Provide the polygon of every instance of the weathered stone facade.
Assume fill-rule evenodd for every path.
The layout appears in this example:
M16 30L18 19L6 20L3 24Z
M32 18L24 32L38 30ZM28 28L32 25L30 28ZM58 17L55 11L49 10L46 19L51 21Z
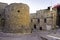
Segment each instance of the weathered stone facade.
M30 13L31 24L30 24L32 29L34 29L34 26L38 26L37 18L38 19L36 16L37 16L36 13L32 13L31 15ZM39 28L37 27L36 27L37 29Z
M47 28L51 27L49 28L53 29L56 28L56 22L57 10L55 9L50 10L50 8L47 9L39 10L34 14L30 14L33 16L31 17L32 19L34 22L31 22L33 28L35 27L33 25L37 26L36 27L36 29L41 30L51 30ZM35 20L33 20L33 19L34 19Z
M29 6L27 4L19 3L13 3L9 5L5 3L0 3L0 31L2 31L6 33L31 33L32 29L43 30L49 29L47 28L49 27L50 29L50 26L52 30L53 29L56 27L56 20L58 15L57 14L57 9L53 8L51 12L50 9L51 8L40 10L39 9L36 13L30 14L29 13ZM31 20L31 21L30 22L30 20Z
M5 20L6 18L5 22L5 26L3 32L16 33L30 33L31 32L29 24L30 22L29 9L28 5L21 3L13 3L9 5L5 8Z
M41 19L40 20L38 27L39 25L39 29L41 27L44 31L46 29L46 25L47 19L46 20L47 16L47 15L49 11L50 10L44 9L42 10L38 10L37 13L37 18Z
M51 12L51 13L53 20L52 25L54 30L55 27L56 29L57 24L56 26L57 16L58 16L57 13L57 9L55 8L53 8Z
M8 4L4 3L1 3L0 1L0 31L2 31L4 24L5 19L4 21L5 12L5 9Z

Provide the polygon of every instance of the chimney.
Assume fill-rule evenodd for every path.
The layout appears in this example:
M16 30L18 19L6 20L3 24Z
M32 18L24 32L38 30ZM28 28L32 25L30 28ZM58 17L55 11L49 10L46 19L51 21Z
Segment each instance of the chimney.
M48 7L48 10L50 10L50 7Z
M52 7L50 6L49 5L48 10L52 11Z

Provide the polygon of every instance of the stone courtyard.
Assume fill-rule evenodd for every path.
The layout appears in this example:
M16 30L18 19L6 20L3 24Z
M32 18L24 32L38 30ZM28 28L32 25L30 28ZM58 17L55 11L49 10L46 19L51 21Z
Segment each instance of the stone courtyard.
M60 40L60 34L59 36L60 32L59 25L56 25L56 21L58 24L57 19L57 17L59 21L59 19L57 13L58 13L57 8L53 8L52 7L52 11L49 10L51 9L49 6L48 9L39 10L35 13L31 14L29 12L29 6L27 4L21 3L12 3L9 5L5 3L0 3L0 40Z
M32 31L34 32L30 34L22 34L24 35L17 33L18 34L8 33L4 33L0 32L0 40L60 40L60 34L59 36L60 32L60 29L56 30L46 31L41 31L37 32L36 30Z

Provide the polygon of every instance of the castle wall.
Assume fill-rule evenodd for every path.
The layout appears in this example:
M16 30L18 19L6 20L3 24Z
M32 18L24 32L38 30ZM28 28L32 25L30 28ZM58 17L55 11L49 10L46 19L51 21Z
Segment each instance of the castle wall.
M1 3L0 1L0 31L2 31L4 25L5 19L4 21L5 12L4 14L5 10L5 9L8 4L6 3Z
M21 3L13 3L11 4L7 7L6 7L5 11L6 9L5 14L5 19L6 19L5 23L4 32L15 33L30 33L31 30L30 29L29 23L30 23L29 10L29 9L28 5Z

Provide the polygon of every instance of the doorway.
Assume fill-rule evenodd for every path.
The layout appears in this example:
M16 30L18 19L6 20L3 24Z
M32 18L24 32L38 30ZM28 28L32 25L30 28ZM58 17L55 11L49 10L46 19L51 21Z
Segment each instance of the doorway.
M34 29L36 29L36 24L34 24Z
M39 30L42 30L42 27L40 27Z

